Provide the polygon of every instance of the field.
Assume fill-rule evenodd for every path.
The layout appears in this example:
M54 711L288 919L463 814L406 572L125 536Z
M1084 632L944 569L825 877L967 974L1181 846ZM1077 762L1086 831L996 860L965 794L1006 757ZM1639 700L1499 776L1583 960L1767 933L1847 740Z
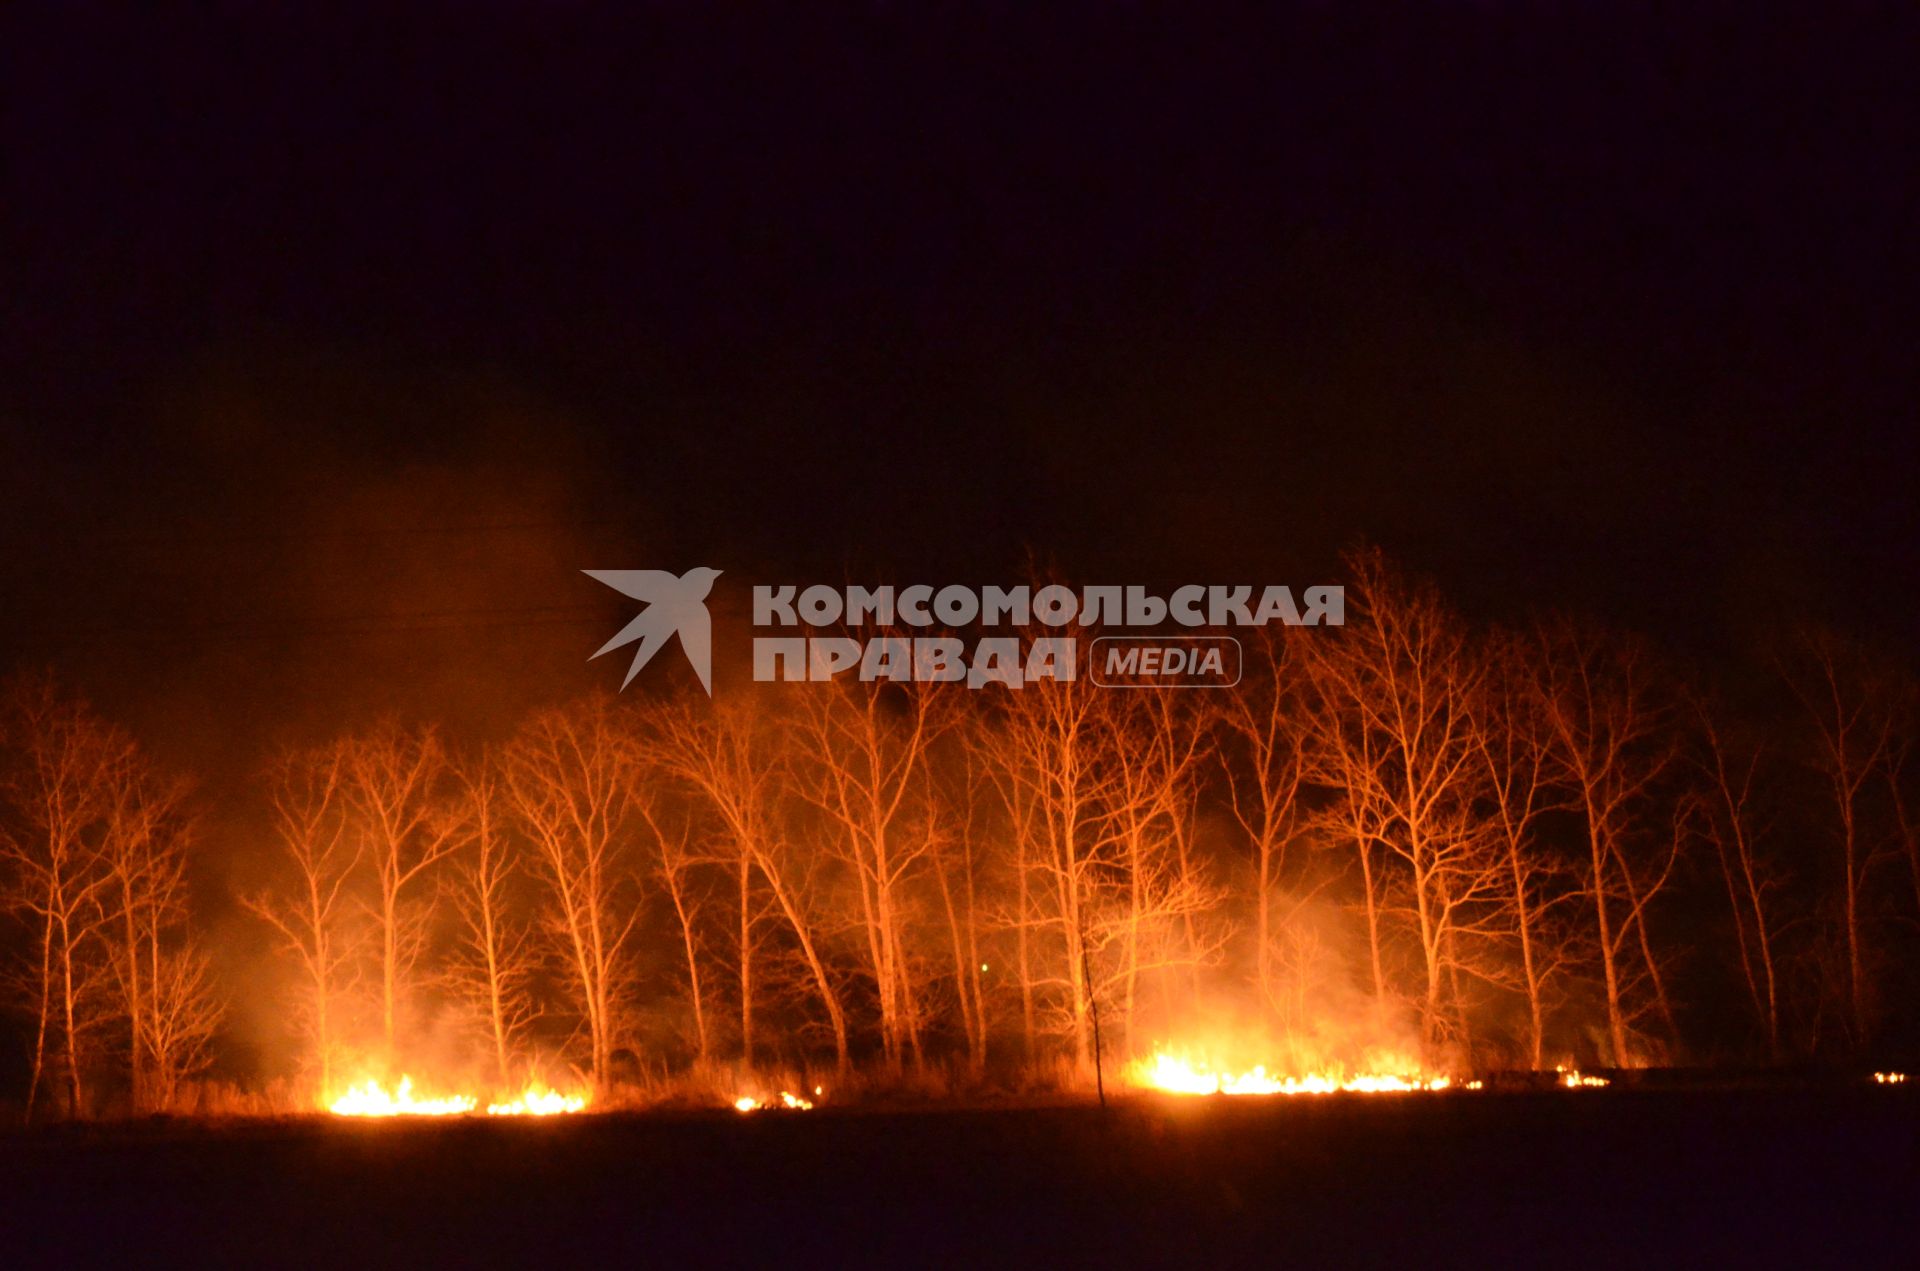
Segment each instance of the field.
M1418 1269L1443 1265L1915 1265L1920 1248L1920 1100L1910 1087L1785 1090L1532 1092L1296 1099L1126 1099L1104 1113L1090 1106L934 1111L592 1116L536 1122L341 1122L320 1119L214 1127L161 1122L111 1127L52 1127L0 1137L0 1260L8 1264L425 1266L458 1265L1311 1266L1360 1263Z

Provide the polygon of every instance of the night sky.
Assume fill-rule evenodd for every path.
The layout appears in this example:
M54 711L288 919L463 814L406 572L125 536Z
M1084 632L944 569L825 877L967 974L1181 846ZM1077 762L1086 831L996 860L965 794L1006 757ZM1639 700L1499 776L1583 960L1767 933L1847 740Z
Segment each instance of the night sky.
M867 5L788 10L482 5L211 9L199 21L17 8L7 22L5 222L0 248L0 663L49 662L199 766L242 757L258 738L390 704L487 726L557 692L615 684L622 668L583 660L623 612L580 568L719 566L736 589L754 581L1011 582L1031 553L1084 583L1337 582L1339 549L1371 540L1435 577L1477 619L1563 604L1654 635L1688 657L1744 651L1786 621L1814 615L1910 645L1916 623L1915 339L1920 323L1913 30L1811 4L1797 25L1714 4L1679 22L1612 5L1313 6L1257 21L1231 8Z

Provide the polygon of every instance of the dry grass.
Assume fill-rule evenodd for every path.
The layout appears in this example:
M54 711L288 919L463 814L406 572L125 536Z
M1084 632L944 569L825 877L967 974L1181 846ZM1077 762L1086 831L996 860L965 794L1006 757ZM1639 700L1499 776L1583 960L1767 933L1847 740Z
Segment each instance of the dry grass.
M748 1067L736 1061L706 1061L679 1068L649 1065L627 1075L594 1098L593 1107L605 1111L695 1111L731 1108L743 1097L777 1104L785 1091L824 1107L909 1108L936 1105L986 1105L1079 1097L1093 1093L1093 1073L1079 1068L1070 1058L1055 1056L1019 1068L997 1067L977 1072L962 1059L938 1059L891 1068L878 1064L841 1071L831 1064L779 1063ZM318 1111L310 1083L279 1077L259 1087L208 1079L183 1082L174 1104L161 1115L209 1120L294 1118L314 1115ZM110 1099L95 1107L91 1120L108 1122L131 1119L124 1102ZM18 1108L13 1108L2 1124L19 1124Z

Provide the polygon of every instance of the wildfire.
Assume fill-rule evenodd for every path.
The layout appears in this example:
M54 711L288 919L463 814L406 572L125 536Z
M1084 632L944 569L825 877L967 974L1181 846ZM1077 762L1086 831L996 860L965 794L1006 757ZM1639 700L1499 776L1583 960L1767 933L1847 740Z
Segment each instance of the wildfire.
M1874 1082L1881 1084L1899 1084L1907 1081L1907 1073L1897 1072L1874 1072Z
M790 1110L811 1110L815 1106L811 1099L782 1090L777 1103L771 1100L764 1101L750 1096L741 1096L735 1100L733 1106L737 1111L744 1113L772 1108L782 1108ZM816 1086L813 1092L816 1098L823 1094L822 1087Z
M422 1098L414 1096L411 1076L402 1076L396 1088L390 1092L378 1081L370 1080L352 1087L328 1106L334 1115L361 1117L428 1116L460 1116L474 1113L479 1105L478 1099L468 1095ZM585 1109L588 1099L583 1095L565 1095L534 1082L512 1100L487 1104L485 1111L490 1116L545 1116L579 1112Z
M1560 1084L1569 1089L1592 1088L1604 1087L1610 1084L1610 1079L1581 1073L1576 1069L1569 1069L1562 1065L1557 1065L1555 1071L1560 1074Z
M335 1115L368 1117L464 1115L473 1111L477 1101L471 1097L463 1096L423 1099L414 1097L412 1078L403 1075L395 1091L389 1093L380 1083L371 1080L351 1088L329 1106Z
M585 1109L587 1101L584 1095L563 1095L556 1091L531 1084L519 1097L507 1102L488 1104L487 1115L517 1115L546 1116L581 1112Z
M1348 1093L1387 1093L1441 1091L1453 1086L1449 1077L1378 1073L1349 1076L1323 1073L1300 1076L1272 1074L1262 1064L1238 1073L1217 1071L1163 1050L1147 1060L1137 1061L1127 1071L1131 1084L1171 1094L1188 1095L1290 1095Z

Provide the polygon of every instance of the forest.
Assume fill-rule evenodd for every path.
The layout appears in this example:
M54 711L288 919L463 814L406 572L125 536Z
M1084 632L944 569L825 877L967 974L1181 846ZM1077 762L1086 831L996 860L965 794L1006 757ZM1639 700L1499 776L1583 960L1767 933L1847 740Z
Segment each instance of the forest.
M614 1105L675 1089L736 1088L753 1072L822 1072L844 1087L948 1095L1090 1087L1095 1075L1169 1047L1287 1074L1842 1064L1910 1049L1920 946L1920 698L1912 665L1828 629L1789 629L1749 667L1691 665L1645 636L1550 613L1505 628L1473 621L1429 582L1372 549L1346 556L1346 625L1251 629L1236 688L1124 692L1069 678L987 687L859 681L699 685L660 677L542 709L498 739L455 738L433 720L389 717L260 756L239 811L219 806L198 774L170 771L48 669L9 680L0 725L0 885L9 1101L22 1119L323 1106L354 1081L414 1079L506 1092L534 1077ZM279 1026L268 1042L233 1023L249 993Z

